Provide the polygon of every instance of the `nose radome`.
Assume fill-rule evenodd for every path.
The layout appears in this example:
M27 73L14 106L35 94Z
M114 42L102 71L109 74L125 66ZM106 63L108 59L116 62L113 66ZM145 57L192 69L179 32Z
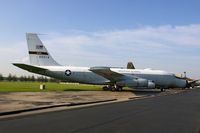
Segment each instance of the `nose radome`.
M177 83L179 84L177 86L181 88L185 88L189 85L188 84L187 80L181 79L176 79L179 81Z

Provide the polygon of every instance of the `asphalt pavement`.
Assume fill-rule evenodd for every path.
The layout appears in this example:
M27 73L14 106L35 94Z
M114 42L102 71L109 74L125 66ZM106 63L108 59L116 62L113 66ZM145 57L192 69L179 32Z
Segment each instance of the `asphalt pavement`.
M0 120L0 133L15 133L13 132L22 133L80 133L78 132L85 133L200 133L200 90L192 90L184 92L173 95L163 96L159 96L143 99L133 100L126 102L114 103L83 108L62 111L52 112L41 114L19 117L10 119Z

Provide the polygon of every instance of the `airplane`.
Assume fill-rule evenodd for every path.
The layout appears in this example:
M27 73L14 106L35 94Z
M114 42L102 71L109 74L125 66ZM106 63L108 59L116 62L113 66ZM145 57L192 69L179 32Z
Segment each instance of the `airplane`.
M172 73L161 70L145 69L135 69L135 67L130 61L127 65L127 68L109 67L105 66L83 67L67 66L63 66L58 63L54 60L41 41L36 33L26 33L26 39L27 41L30 64L20 63L12 63L16 66L29 72L46 76L61 80L67 82L74 82L87 84L100 85L106 85L102 88L104 89L116 91L121 91L123 87L127 87L137 89L160 89L161 91L165 91L165 89L174 88L187 88L191 86L191 82L184 78L179 77Z

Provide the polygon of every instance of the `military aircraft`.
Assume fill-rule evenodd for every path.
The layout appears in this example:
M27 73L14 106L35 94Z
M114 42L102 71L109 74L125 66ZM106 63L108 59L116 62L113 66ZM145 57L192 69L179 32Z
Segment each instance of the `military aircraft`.
M101 85L105 85L104 89L114 90L118 91L122 90L123 87L127 87L137 89L155 89L155 88L163 90L170 88L186 88L191 86L191 83L187 79L176 76L175 74L160 70L146 69L135 69L135 67L132 63L128 62L127 68L109 67L102 66L86 67L64 66L60 65L54 60L41 41L36 33L26 33L26 37L28 46L28 51L30 62L30 64L18 63L13 63L13 65L30 72L58 79L63 81L70 82L75 82L87 84Z

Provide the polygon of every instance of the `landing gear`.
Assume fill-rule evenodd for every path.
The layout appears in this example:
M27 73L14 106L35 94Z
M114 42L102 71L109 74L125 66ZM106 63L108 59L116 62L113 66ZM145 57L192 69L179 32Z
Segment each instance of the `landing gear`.
M122 91L122 87L115 84L113 85L115 86L108 85L104 86L103 89L105 91Z
M160 92L165 92L165 89L163 88L159 89L162 91Z
M112 91L122 91L122 87L115 84L114 85Z
M112 86L111 85L107 85L102 88L104 91L111 91L112 90Z

